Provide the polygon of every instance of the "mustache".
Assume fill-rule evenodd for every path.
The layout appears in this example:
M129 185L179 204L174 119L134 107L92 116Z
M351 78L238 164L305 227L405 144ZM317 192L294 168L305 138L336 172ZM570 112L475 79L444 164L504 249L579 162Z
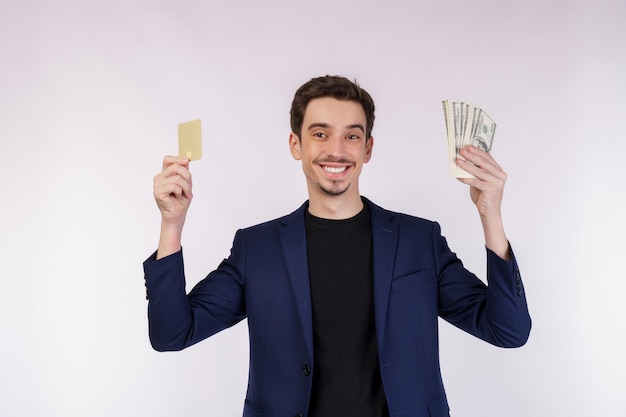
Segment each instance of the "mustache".
M320 158L316 158L313 162L317 164L330 163L336 163L345 164L356 165L356 161L350 160L346 158L337 158L330 156Z

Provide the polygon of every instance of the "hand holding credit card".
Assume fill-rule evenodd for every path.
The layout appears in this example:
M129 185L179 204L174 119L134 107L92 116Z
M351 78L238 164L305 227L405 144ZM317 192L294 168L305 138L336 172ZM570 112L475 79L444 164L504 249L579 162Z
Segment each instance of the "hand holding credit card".
M191 161L201 159L202 155L201 121L200 119L178 124L178 133L179 155L181 157L185 157Z

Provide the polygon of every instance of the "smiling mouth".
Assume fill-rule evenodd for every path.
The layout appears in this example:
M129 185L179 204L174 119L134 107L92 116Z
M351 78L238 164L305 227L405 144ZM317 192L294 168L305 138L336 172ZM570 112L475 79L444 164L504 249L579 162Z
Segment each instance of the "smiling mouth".
M335 174L343 173L347 168L346 166L341 167L337 167L323 166L323 168L326 172L330 173Z

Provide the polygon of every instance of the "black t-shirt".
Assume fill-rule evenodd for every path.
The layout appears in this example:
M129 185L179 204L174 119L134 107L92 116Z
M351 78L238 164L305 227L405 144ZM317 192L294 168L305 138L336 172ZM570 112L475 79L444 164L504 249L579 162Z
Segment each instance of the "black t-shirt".
M380 375L374 318L371 223L369 210L365 205L363 210L353 218L342 220L333 220L318 218L307 212L305 219L313 319L314 353L313 385L308 417L387 417L388 412Z

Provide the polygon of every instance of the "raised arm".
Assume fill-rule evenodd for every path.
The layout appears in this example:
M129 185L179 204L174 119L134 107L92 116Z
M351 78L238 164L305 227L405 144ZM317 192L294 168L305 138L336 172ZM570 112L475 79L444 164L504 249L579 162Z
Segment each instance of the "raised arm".
M470 196L477 208L480 216L484 233L486 247L505 260L510 260L509 245L504 230L501 213L501 204L507 175L490 154L473 146L469 146L461 150L461 154L465 160L457 158L457 164L463 169L476 177L474 178L458 178L458 180L470 186Z
M161 214L161 229L158 250L143 263L147 290L149 327L150 339L153 347L158 351L180 350L242 320L245 316L242 270L240 259L237 254L243 253L244 244L238 246L239 250L233 249L231 256L206 278L196 285L190 293L186 294L186 283L181 245L181 237L186 215L192 199L192 181L189 169L189 159L172 156L165 156L162 171L154 177L154 196Z

